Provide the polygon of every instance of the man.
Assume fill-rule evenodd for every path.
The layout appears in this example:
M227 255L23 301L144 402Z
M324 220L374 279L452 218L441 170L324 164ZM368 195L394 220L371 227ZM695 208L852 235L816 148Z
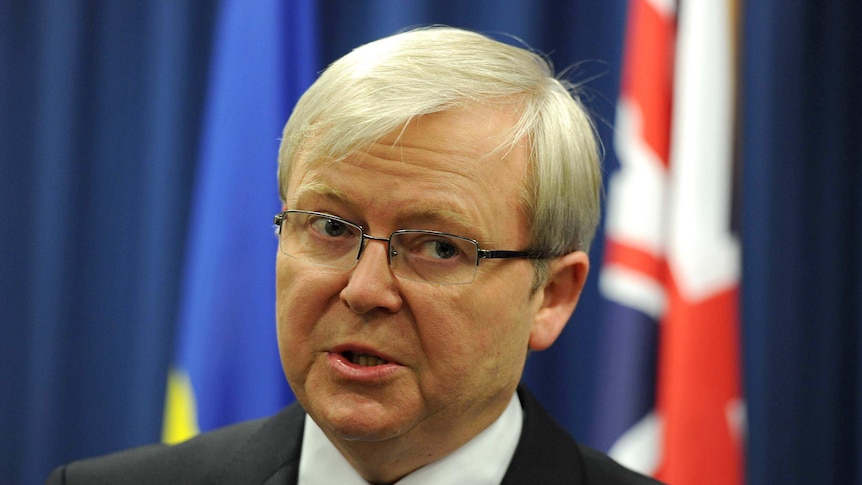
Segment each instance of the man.
M299 402L274 417L215 431L173 447L157 445L58 468L49 480L58 483L414 483L655 483L574 442L519 384L528 351L548 348L560 334L575 307L589 269L587 251L598 220L601 179L595 135L588 116L540 56L472 33L450 28L428 28L396 35L358 48L329 67L301 99L284 130L279 156L279 182L284 211L274 217L279 233L276 304L278 339L284 372Z

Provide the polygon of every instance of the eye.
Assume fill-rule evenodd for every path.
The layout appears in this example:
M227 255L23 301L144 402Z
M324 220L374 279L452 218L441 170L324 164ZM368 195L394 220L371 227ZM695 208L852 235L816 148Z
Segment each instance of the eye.
M473 248L473 243L469 240L430 231L410 230L396 233L391 243L397 252L403 254L411 260L413 264L420 264L424 263L433 264L437 263L458 264L469 259Z
M439 259L450 259L458 256L460 252L457 246L449 240L441 239L431 240L423 242L422 249L423 253L431 257Z
M345 237L351 235L351 228L344 222L337 219L322 217L314 217L309 220L309 224L316 233L330 237Z

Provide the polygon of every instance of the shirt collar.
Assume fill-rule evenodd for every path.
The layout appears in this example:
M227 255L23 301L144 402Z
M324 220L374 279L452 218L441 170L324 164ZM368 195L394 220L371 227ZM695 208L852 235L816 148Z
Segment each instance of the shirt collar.
M502 415L487 428L454 452L439 460L420 468L398 481L396 485L434 485L442 483L452 483L482 485L499 484L502 480L516 449L523 425L523 411L516 392ZM306 414L300 459L298 485L312 485L338 483L342 485L369 485L366 481L355 471L310 417Z

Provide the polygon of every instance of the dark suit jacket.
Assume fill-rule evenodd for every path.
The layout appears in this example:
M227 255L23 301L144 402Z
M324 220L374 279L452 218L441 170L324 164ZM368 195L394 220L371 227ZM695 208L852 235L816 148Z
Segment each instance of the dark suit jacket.
M48 479L47 484L108 484L112 485L135 484L295 484L297 479L305 411L295 403L272 417L238 424L204 434L176 446L152 445L73 463L57 468ZM610 484L652 484L657 482L627 470L603 454L576 443L541 407L534 397L522 386L518 392L524 411L524 425L518 445L502 484L580 484L587 485Z

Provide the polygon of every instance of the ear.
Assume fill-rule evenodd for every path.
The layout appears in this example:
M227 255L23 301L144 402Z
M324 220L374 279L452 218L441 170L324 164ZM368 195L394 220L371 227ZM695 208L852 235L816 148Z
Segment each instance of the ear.
M585 283L589 269L589 257L584 251L576 251L557 258L550 262L550 273L547 283L537 291L543 294L541 305L536 313L529 339L529 349L534 350L544 350L552 345L564 328L576 306Z

